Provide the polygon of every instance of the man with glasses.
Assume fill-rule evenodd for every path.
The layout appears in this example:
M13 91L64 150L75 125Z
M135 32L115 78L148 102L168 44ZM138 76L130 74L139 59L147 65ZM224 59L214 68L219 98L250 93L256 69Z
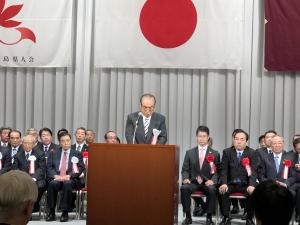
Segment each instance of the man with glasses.
M167 141L167 133L165 121L165 116L155 112L154 113L156 102L155 96L151 94L147 93L142 95L140 99L140 112L136 112L129 114L127 118L125 135L128 144L165 144Z

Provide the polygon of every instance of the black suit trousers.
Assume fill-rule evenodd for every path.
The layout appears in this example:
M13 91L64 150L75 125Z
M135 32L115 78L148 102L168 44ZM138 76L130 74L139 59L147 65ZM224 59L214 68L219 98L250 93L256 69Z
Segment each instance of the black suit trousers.
M185 184L181 186L181 200L184 212L190 212L191 202L191 194L196 191L202 191L205 195L207 200L206 201L206 206L207 212L208 214L212 214L215 212L217 195L217 190L216 185L207 186L203 184L192 183L190 184Z

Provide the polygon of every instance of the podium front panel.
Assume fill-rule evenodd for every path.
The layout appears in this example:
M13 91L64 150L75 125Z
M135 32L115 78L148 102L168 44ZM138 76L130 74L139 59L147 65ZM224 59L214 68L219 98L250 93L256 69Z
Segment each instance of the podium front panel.
M177 197L178 189L178 147L171 145L137 145L115 144L95 144L90 146L89 152L88 191L88 206L87 225L170 225L177 224L177 209L178 201Z

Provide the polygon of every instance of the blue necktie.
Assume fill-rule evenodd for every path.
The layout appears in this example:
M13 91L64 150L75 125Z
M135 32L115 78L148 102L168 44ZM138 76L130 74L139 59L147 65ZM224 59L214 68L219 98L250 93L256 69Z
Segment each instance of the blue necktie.
M277 156L274 157L275 161L275 163L277 174L279 171L279 157Z
M239 150L238 153L237 157L239 162L241 161L242 154Z

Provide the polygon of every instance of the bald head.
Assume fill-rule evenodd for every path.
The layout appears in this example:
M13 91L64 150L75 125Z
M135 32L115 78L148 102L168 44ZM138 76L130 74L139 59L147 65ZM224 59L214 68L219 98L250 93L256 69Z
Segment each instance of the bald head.
M35 137L31 135L28 135L28 134L24 136L23 139L23 143L22 141L23 148L26 152L30 152L34 146L35 142Z

